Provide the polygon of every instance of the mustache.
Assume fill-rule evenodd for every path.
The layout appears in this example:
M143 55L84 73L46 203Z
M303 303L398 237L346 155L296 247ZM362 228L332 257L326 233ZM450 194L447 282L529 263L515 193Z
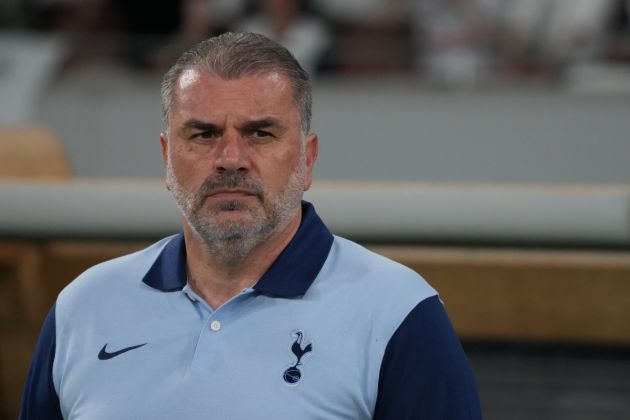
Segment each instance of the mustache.
M209 177L204 181L199 190L199 194L202 198L212 194L217 190L224 189L236 189L234 188L244 189L248 191L252 194L261 199L264 197L265 189L261 183L250 178L246 173L237 171L227 171Z

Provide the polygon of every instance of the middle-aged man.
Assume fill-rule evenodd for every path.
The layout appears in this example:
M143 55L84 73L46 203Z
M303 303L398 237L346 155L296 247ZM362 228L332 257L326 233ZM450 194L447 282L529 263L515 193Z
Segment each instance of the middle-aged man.
M302 201L303 192L309 188L318 151L318 137L310 132L311 96L309 77L286 49L258 34L228 33L202 42L184 54L164 77L162 89L166 129L160 137L167 184L183 214L183 234L168 237L139 252L91 268L63 290L45 321L23 396L21 419L289 419L481 419L477 393L470 367L435 291L414 272L329 232L310 204Z

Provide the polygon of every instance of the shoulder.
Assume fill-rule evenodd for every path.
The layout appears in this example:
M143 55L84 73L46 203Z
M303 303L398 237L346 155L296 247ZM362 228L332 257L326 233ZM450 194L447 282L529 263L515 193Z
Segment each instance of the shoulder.
M331 251L331 261L339 272L350 278L361 283L357 285L367 291L378 294L379 299L401 299L405 294L417 303L437 293L422 276L411 269L397 262L371 251L360 245L346 239L336 236Z
M326 284L332 294L341 295L341 311L345 318L352 319L355 333L360 336L357 331L365 331L367 335L363 349L366 358L375 361L366 374L374 392L374 419L441 418L476 420L481 418L476 385L469 364L437 293L419 274L404 266L343 238L335 237L328 260L323 268L326 278L321 282Z
M157 258L164 246L173 238L172 236L163 239L142 250L95 265L81 274L64 288L57 298L56 305L58 319L63 319L66 312L75 307L82 307L94 303L101 302L111 296L115 297L131 290L143 287L142 279Z
M344 301L369 318L369 322L364 323L373 337L380 345L373 348L378 367L375 419L408 418L444 418L477 420L481 418L475 381L466 357L437 292L416 272L387 258L376 254L350 241L336 237L331 250L329 270L334 284L346 285Z
M416 272L405 266L373 252L347 239L335 237L328 257L314 285L317 290L338 304L342 311L350 317L355 316L365 320L364 325L379 343L386 343L395 331L414 308L429 297L436 296L437 292Z

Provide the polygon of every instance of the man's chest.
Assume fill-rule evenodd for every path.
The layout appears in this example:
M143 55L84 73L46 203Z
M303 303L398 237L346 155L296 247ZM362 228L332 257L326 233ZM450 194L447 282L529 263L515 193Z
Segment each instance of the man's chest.
M365 321L342 314L313 305L283 300L277 305L264 300L245 300L212 313L201 312L163 320L137 318L126 320L124 328L108 322L99 322L74 345L61 343L60 350L69 352L59 371L59 395L64 414L71 418L107 419L134 418L171 419L175 418L232 419L254 418L295 419L351 419L370 418L374 403L382 343L365 328L359 328Z

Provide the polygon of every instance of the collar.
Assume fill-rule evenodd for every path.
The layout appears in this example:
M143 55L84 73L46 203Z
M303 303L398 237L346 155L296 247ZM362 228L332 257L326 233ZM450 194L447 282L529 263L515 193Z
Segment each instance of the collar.
M254 290L283 297L295 297L305 294L324 264L332 245L333 236L316 213L311 203L302 201L302 220L298 230L287 246L255 285ZM186 248L183 234L177 234L164 247L151 267L143 278L143 282L153 288L165 292L182 290L187 283L186 264Z

